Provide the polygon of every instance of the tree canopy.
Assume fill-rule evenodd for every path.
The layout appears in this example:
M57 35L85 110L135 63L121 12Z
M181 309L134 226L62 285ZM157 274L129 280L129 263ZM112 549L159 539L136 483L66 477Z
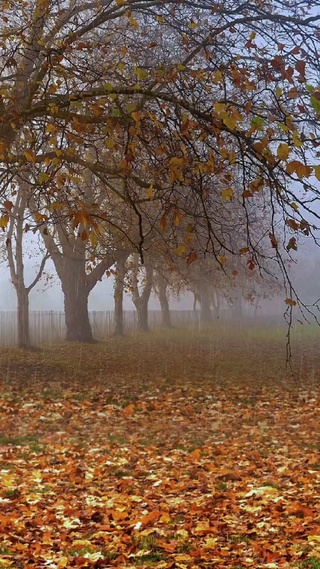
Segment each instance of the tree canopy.
M50 224L55 227L64 220L86 242L102 241L109 255L127 243L142 255L155 241L161 240L190 265L199 255L210 253L223 268L230 253L242 256L249 270L263 265L265 258L275 257L287 273L282 257L282 240L288 252L296 249L299 234L310 235L316 230L320 214L314 206L319 194L318 183L320 179L318 118L320 113L319 40L320 1L255 0L247 2L207 0L105 0L89 2L51 0L16 0L3 2L0 29L0 59L2 67L0 93L0 174L3 209L0 226L7 227L19 187L27 183L35 227L47 232ZM84 184L89 175L93 199L88 201Z

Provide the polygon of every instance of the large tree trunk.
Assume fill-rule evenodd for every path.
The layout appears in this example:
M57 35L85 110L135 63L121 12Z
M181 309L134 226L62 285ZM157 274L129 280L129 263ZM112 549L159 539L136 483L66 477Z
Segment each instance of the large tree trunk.
M18 340L18 347L26 349L30 348L31 342L30 344L29 323L29 292L23 285L17 292L17 318Z
M126 271L126 262L128 255L127 255L117 261L116 268L115 283L114 292L115 314L115 325L114 336L124 336L124 323L123 300L124 286L124 282Z
M171 319L170 312L169 303L167 295L167 290L168 282L160 272L158 272L158 294L162 315L162 326L171 328Z
M148 332L149 330L148 313L148 300L144 299L140 299L140 300L136 305L137 315L138 325L138 329L143 332Z
M62 288L64 295L64 301L66 330L66 339L70 341L90 342L94 342L91 326L89 319L88 304L88 299L91 288L87 285L84 262L80 259L72 259L68 258L63 264L63 268L59 272L59 276L61 280Z
M45 244L54 264L61 283L64 299L66 331L66 339L70 341L94 342L91 326L89 319L88 304L88 298L91 291L98 281L102 279L104 274L119 258L119 252L103 258L94 268L90 273L86 274L86 244L84 240L72 234L68 236L68 225L57 224L56 229L58 233L57 244L46 227L41 229L41 233Z

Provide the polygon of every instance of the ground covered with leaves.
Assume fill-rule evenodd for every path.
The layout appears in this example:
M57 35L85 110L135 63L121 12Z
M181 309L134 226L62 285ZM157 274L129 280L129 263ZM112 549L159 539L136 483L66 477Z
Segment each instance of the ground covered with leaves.
M285 333L271 330L261 333L257 331L159 332L86 346L63 344L32 353L3 349L0 354L1 392L0 460L0 568L85 568L211 568L220 569L320 567L320 442L319 438L320 386L318 350L319 334L302 334L293 339L293 370L286 370Z

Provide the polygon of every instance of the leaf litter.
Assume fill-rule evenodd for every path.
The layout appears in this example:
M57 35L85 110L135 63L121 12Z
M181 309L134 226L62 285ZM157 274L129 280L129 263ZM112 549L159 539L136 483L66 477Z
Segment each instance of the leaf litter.
M319 422L320 400L317 376L306 371L304 381L297 382L285 376L283 361L276 357L272 339L251 343L250 357L238 355L245 351L244 343L238 348L233 338L222 339L212 358L213 337L208 335L179 338L172 332L169 350L165 336L154 334L150 340L139 337L126 340L126 360L123 356L123 345L113 339L114 353L107 351L105 343L88 348L74 345L51 347L38 354L20 355L32 364L47 358L52 371L50 378L34 378L28 385L23 375L10 383L5 376L1 393L0 464L0 567L25 568L113 567L134 568L273 568L308 567L308 560L320 557L320 457ZM78 350L83 351L84 368L77 378L69 365ZM54 365L57 360L59 366L55 378ZM186 375L186 360L190 365Z

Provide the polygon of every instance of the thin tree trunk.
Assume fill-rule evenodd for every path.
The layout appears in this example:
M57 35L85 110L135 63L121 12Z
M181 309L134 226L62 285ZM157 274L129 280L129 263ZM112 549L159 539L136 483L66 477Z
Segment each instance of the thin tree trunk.
M220 304L221 306L220 298L219 294L215 293L213 295L213 302L214 314L216 318L219 318L220 316Z
M43 273L46 261L49 257L48 252L43 258L37 273L32 283L28 286L25 285L24 271L23 240L24 234L24 218L30 192L29 193L30 186L25 182L21 182L19 190L16 196L16 202L11 215L7 237L7 254L12 282L15 288L17 296L17 318L18 340L18 347L26 349L31 348L29 325L29 293L39 281Z
M197 310L197 303L201 304L200 303L200 299L199 295L196 291L192 291L194 299L193 297L193 311L196 312Z
M153 283L153 267L147 261L144 266L145 270L145 281L142 290L141 295L139 291L138 280L139 262L139 258L136 254L132 271L132 289L133 287L132 299L135 306L137 312L138 328L140 331L147 332L149 331L148 314L148 307L149 299L151 294Z
M128 255L127 255L117 261L116 268L115 283L114 292L115 314L115 325L114 336L124 336L124 323L123 300L124 286L124 282L126 271L126 262Z
M200 323L204 325L212 323L213 320L211 308L210 304L208 287L206 285L202 285L200 291L199 290L200 304Z
M17 318L18 340L18 347L26 349L30 348L31 342L30 343L29 324L29 295L28 291L25 287L21 287L17 292Z
M240 291L235 298L233 302L233 312L235 319L239 320L241 319L243 315L242 300L242 295Z
M167 293L168 282L160 272L158 272L157 285L158 283L158 294L162 315L162 326L170 328L171 326L171 320L169 304Z

